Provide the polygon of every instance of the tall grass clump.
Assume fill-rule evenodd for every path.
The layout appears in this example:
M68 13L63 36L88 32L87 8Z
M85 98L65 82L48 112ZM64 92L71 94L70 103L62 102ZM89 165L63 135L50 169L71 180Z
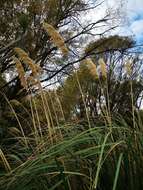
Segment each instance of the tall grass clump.
M110 105L110 94L108 81L109 75L107 66L102 58L99 59L96 66L91 58L86 59L83 64L87 65L84 68L88 74L88 78L94 83L93 91L98 85L100 96L104 99L98 102L98 118L89 113L92 111L89 105L95 98L91 91L82 84L85 76L82 76L83 73L79 70L74 71L72 77L67 79L62 87L51 90L43 90L40 80L40 73L42 70L38 64L28 56L29 53L18 47L14 49L15 56L12 58L16 66L22 89L27 96L23 100L8 100L5 94L2 94L9 108L10 116L13 120L12 126L7 131L8 134L0 146L0 190L79 190L120 190L124 189L131 190L135 189L138 190L142 189L143 185L141 178L143 174L143 135L142 131L143 123L143 117L140 111L134 108L134 94L131 78L130 85L131 102L132 106L130 122L121 115L117 113L116 115L111 112ZM57 47L61 50L64 55L68 53L68 50L61 35L56 30L54 27L44 22L43 27ZM64 109L64 101L69 90L70 95L68 100L70 107L68 120L66 117L66 109ZM79 115L79 101L82 110L85 114ZM127 73L130 77L131 73L127 69ZM33 89L36 89L36 93L33 93ZM72 102L73 98L77 99ZM99 71L96 67L99 66Z

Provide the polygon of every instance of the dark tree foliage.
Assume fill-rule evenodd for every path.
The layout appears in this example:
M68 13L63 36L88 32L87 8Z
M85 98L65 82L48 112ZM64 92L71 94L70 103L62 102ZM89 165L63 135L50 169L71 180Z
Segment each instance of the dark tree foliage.
M128 50L133 48L135 43L132 39L127 37L114 36L110 36L102 39L91 43L86 47L85 51L92 59L97 68L100 66L98 62L99 58L103 58L105 60L107 71L107 78L106 80L100 76L100 71L99 74L99 79L95 79L95 78L91 76L90 72L86 66L81 62L78 72L78 76L83 93L85 96L84 98L86 106L89 110L90 117L94 119L95 123L101 117L101 112L105 113L105 108L102 103L105 101L107 109L109 105L111 114L114 118L122 116L127 120L127 117L132 118L131 116L133 107L134 106L136 110L140 109L140 99L142 96L143 85L142 84L142 59L140 59L138 55L130 54ZM82 119L86 118L86 112L82 96L79 90L79 86L77 80L76 74L74 73L68 77L63 86L63 90L60 96L63 97L62 102L63 107L67 116L73 113L73 111L78 110L77 117L82 118ZM129 59L132 59L132 64L131 68L132 72L129 76L126 69L126 64L128 63ZM67 102L70 98L70 103ZM133 95L133 101L132 98L132 93Z
M51 79L59 73L62 73L66 68L71 69L69 66L74 64L74 62L69 55L70 64L66 57L59 57L59 53L56 47L51 42L50 38L44 30L42 26L42 22L46 22L50 24L60 31L69 47L70 48L74 47L74 44L76 44L76 39L87 33L94 28L96 24L101 22L105 23L107 19L103 18L96 23L91 23L86 25L82 27L77 20L80 13L89 9L91 7L82 0L29 0L24 1L18 0L14 0L10 1L0 1L0 27L0 47L0 73L11 73L10 75L11 79L10 79L8 84L2 86L1 90L9 86L9 98L12 99L18 92L21 88L19 80L15 73L15 66L12 60L12 56L14 55L13 48L18 47L24 49L35 62L40 64L44 71L44 77L40 78L42 82L47 81ZM95 1L95 7L101 6ZM71 34L75 32L75 35ZM75 61L78 62L78 60Z

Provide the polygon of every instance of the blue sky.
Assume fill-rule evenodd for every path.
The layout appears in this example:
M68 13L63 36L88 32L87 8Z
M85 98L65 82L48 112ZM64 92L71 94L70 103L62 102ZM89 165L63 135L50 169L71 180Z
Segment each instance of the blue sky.
M133 37L137 42L138 44L143 43L143 0L124 0L123 3L122 7L123 9L123 16L124 14L126 18L126 22L122 24L122 27L118 28L116 32L122 35L128 35L133 36ZM120 2L120 0L107 0L110 5L114 8L118 2ZM118 7L119 5L119 4L117 5Z
M128 21L128 26L124 28L127 30L129 27L129 33L133 34L135 37L138 43L143 43L143 0L128 0L127 6L127 10L125 11L127 11Z
M84 19L89 21L89 22L93 21L97 21L97 20L102 18L106 14L106 10L109 9L113 10L114 11L118 11L121 16L121 20L120 27L119 27L114 31L111 33L109 34L118 34L126 36L128 35L133 37L137 42L139 44L143 43L143 0L123 0L121 4L121 0L105 0L103 4L97 9L99 10L93 10L85 16L84 14L84 17L83 22L84 20ZM117 12L117 19L114 20L114 21L115 26L118 22L118 19L119 17ZM98 32L96 29L95 33ZM95 1L93 0L92 0L93 2Z

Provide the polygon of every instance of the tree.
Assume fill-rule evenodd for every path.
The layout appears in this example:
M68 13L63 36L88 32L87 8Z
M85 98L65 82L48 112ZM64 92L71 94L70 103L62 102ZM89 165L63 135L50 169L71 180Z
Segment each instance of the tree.
M88 111L89 117L94 119L97 123L98 118L102 115L106 115L108 111L115 118L121 115L124 117L132 115L133 107L134 106L136 110L140 109L139 103L140 97L142 94L143 87L142 82L142 59L137 55L131 54L129 51L130 48L134 47L134 42L131 38L116 36L109 36L108 38L102 39L91 43L86 47L85 52L89 54L90 59L80 63L78 70L72 73L65 81L63 85L63 89L61 91L61 87L58 89L63 107L65 113L67 118L74 114L81 119L86 118L86 108ZM103 59L105 63L105 77L103 77L102 69L100 64L103 64L98 59ZM133 99L131 98L133 94Z
M83 36L88 33L93 29L98 26L99 23L105 23L109 19L109 15L105 15L105 17L101 19L94 23L85 24L84 26L80 25L76 20L79 14L91 8L97 8L102 4L95 1L94 7L90 7L90 5L86 3L82 0L44 0L46 1L36 0L25 1L17 0L13 0L11 1L0 1L1 6L0 13L0 23L2 26L0 30L0 61L1 65L0 72L6 74L4 73L9 73L9 78L13 78L8 83L1 87L1 90L8 86L9 88L9 99L13 99L22 87L18 78L15 71L15 65L12 58L14 54L13 47L19 47L26 51L31 58L43 68L44 73L41 77L41 82L49 81L51 79L56 76L59 77L64 74L72 70L72 65L78 62L85 57L78 58L80 57L74 53L78 38L84 39ZM68 57L62 57L59 53L58 48L51 42L50 37L44 29L42 25L44 21L48 23L52 26L57 30L59 30L63 37L65 37L65 43L67 44L70 51ZM25 72L28 70L25 66ZM60 73L60 76L57 75Z
M51 83L50 79L54 79L54 82L60 79L60 82L64 80L66 74L69 74L73 69L73 65L84 59L87 55L80 57L75 54L75 49L80 47L79 39L85 42L85 38L84 35L89 33L93 29L98 26L99 23L105 23L109 19L107 15L103 18L94 23L86 23L83 25L80 24L80 13L86 11L91 8L98 8L101 4L102 1L98 4L97 0L92 7L83 0L24 0L26 1L18 0L5 0L7 1L0 0L0 70L0 91L3 93L0 95L1 101L0 106L1 112L0 117L3 122L0 126L8 126L6 122L16 124L15 119L8 115L11 111L4 96L5 93L9 101L15 99L19 100L28 93L27 90L23 90L20 79L16 70L16 65L13 59L13 56L17 56L14 49L17 47L25 51L31 59L35 65L40 65L43 70L43 73L40 77L40 81L44 83L45 82ZM44 22L49 24L56 31L63 37L63 42L67 45L69 52L69 56L62 56L62 55L56 45L51 41L51 37L44 28L43 25ZM29 74L30 71L28 65L22 62L22 65L26 74ZM23 114L20 108L17 105L15 108L18 113ZM54 77L56 76L56 80Z

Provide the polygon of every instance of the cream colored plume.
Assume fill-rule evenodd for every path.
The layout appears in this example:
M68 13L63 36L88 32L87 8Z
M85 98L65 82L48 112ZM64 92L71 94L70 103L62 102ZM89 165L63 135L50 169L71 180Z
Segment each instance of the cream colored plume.
M106 65L103 59L101 57L98 62L100 66L101 73L104 78L107 78L107 70Z
M16 54L18 57L18 59L29 66L32 72L33 76L37 76L37 75L41 70L40 66L39 66L36 64L35 63L28 55L23 49L17 47L15 48L14 49L14 50Z
M68 50L67 46L66 46L63 38L55 28L51 25L44 22L43 25L44 30L46 31L51 38L54 44L61 50L64 55L67 55L68 54Z
M91 75L96 79L100 78L98 76L98 75L96 66L93 62L91 58L87 58L84 62L85 62L89 70Z

